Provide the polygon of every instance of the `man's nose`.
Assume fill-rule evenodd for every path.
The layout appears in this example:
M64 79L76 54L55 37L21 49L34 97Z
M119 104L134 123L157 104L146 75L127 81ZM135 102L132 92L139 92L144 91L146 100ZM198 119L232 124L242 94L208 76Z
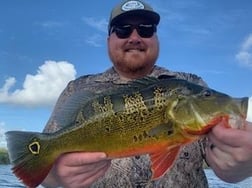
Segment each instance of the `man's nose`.
M135 28L129 37L130 44L131 43L140 43L141 39L141 37L138 33L136 29Z

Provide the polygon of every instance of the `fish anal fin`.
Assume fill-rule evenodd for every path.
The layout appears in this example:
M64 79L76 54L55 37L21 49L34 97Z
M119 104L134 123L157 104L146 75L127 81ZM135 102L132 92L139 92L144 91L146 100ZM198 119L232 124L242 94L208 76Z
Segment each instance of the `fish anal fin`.
M176 159L180 150L181 145L178 146L165 148L162 148L162 150L160 150L154 153L150 154L151 162L152 175L152 179L157 179L161 177L173 166L174 162Z

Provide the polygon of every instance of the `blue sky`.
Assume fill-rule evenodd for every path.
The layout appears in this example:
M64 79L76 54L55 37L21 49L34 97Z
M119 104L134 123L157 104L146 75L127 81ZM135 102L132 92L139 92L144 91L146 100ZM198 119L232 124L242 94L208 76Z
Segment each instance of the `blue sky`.
M107 24L111 8L120 1L114 0L97 2L78 0L72 1L68 0L46 0L40 1L28 0L24 1L14 0L0 1L0 147L5 147L4 132L9 130L42 131L52 111L55 101L68 82L68 81L85 74L91 74L104 71L111 66L107 53L106 39L107 35ZM147 0L161 15L161 20L158 30L161 49L157 64L175 71L191 72L200 76L208 83L210 87L236 97L252 96L252 26L251 22L252 14L252 0L238 0L179 0Z

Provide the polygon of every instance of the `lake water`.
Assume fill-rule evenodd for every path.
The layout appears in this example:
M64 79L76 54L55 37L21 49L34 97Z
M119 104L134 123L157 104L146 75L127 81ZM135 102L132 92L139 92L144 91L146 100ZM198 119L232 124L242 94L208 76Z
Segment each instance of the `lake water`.
M252 178L249 178L243 181L236 184L232 184L226 183L222 181L217 177L214 174L212 170L208 169L205 170L208 179L209 185L210 188L252 188ZM22 188L24 187L11 172L10 167L11 169L10 165L0 165L0 188Z

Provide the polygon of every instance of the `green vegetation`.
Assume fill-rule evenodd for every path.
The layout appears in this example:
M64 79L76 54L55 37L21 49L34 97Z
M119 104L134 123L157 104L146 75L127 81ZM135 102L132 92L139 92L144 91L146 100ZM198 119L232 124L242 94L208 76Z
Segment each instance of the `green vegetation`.
M10 163L7 150L3 148L0 148L0 164L10 164Z

